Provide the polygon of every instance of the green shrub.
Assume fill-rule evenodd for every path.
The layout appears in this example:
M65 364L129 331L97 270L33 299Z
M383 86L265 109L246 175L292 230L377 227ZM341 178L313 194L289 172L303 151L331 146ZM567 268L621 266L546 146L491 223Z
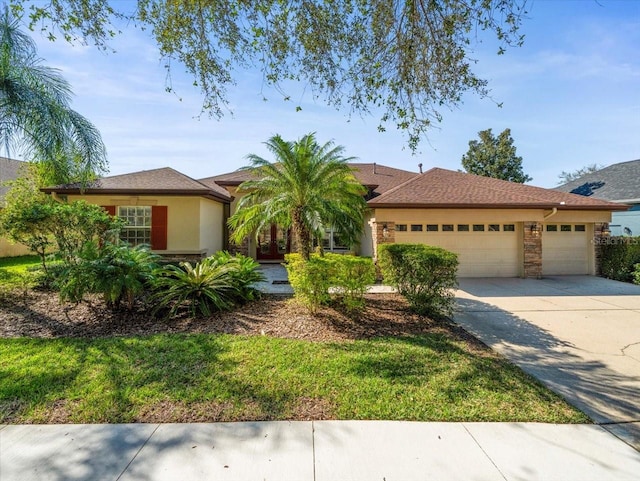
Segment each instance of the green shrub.
M598 240L601 256L601 275L608 278L625 282L632 282L634 278L634 273L635 265L640 263L640 237L611 237Z
M233 255L226 251L220 251L210 256L211 262L221 265L227 265L231 267L229 274L233 284L237 291L237 301L243 302L257 299L260 295L260 291L255 288L256 283L264 281L265 277L259 269L260 264L250 257L239 254Z
M638 285L640 285L640 263L636 264L635 265L633 276L633 282Z
M399 293L407 299L413 310L419 313L433 316L450 315L454 306L454 290L457 285L456 279L458 262L457 255L444 249L420 244L384 244L378 247L378 264L381 270L385 283L396 287Z
M169 264L162 267L158 272L158 276L154 283L155 291L151 299L155 304L154 312L169 308L169 316L174 315L181 306L188 304L192 316L200 315L209 316L214 311L230 309L238 303L255 299L258 293L252 285L264 279L263 275L258 270L259 264L252 259L241 255L233 256L225 252L221 252L202 260L194 265L188 262L183 262L178 266Z
M54 286L59 289L61 301L81 302L87 293L98 293L102 295L105 302L110 308L119 309L123 303L128 309L132 309L136 300L145 290L154 277L154 273L158 266L158 255L152 253L148 246L142 245L133 247L123 243L112 244L108 243L101 247L94 241L85 244L73 263L63 263L55 272Z
M132 309L136 300L145 290L155 278L154 273L157 269L159 256L151 252L149 246L143 245L132 247L126 244L121 243L117 244L106 244L101 251L101 255L90 264L94 274L94 278L91 286L93 291L102 294L107 305L118 310L123 302L128 309Z
M359 257L351 255L327 254L325 256L333 265L331 271L333 276L330 282L336 294L340 297L340 301L347 310L352 311L361 310L364 306L364 295L367 291L368 286L373 285L376 279L375 267L371 258Z
M322 305L328 304L331 300L335 300L342 304L347 310L357 310L364 307L364 296L368 286L375 282L375 268L371 259L345 255L328 253L323 255L313 255L306 263L299 254L287 254L286 259L286 266L290 283L294 291L296 299L313 312Z
M331 287L331 279L334 275L330 272L331 268L330 263L325 260L327 258L313 254L308 261L305 261L300 254L295 253L285 255L287 273L290 284L294 291L295 298L313 312L319 307L330 302L329 288Z

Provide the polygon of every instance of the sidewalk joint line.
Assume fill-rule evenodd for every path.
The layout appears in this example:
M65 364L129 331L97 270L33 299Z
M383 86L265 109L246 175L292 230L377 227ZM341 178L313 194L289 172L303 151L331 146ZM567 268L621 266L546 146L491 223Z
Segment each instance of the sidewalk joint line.
M313 420L311 421L312 439L312 452L313 474L313 481L316 481L316 468L315 447L315 425Z
M478 441L469 430L464 422L462 425L466 432L469 434L476 444L484 454L487 458L500 474L505 481L508 481L507 477L504 474L496 464L492 458L491 458Z
M151 438L155 433L160 426L158 423L153 431L144 442L140 447L132 458L124 469L116 479L115 481L119 481L124 474L129 468L133 462L137 457L141 451L148 443Z

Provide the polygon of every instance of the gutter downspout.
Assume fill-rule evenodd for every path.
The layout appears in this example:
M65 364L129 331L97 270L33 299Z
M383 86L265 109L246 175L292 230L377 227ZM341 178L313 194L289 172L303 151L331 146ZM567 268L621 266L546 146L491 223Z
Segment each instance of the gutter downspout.
M550 218L556 214L557 214L558 209L555 207L553 207L551 212L548 214L543 216L543 220L545 220L545 221Z
M59 203L65 203L65 201L61 198L59 196L57 192L51 192L51 198L55 201Z

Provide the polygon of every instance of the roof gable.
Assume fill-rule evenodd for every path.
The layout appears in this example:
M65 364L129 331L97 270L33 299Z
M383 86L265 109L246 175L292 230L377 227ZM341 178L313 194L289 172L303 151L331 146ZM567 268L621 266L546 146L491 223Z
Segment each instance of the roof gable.
M367 203L373 207L394 207L417 208L421 207L478 208L545 208L603 210L624 210L626 206L581 196L477 175L438 168L434 168L411 179Z
M352 168L354 175L362 185L369 187L372 192L374 197L380 195L394 187L420 174L375 163L347 163ZM207 184L214 183L224 186L236 186L245 181L255 179L255 169L249 168L245 168L229 173L200 179L200 182Z
M192 195L210 197L225 201L230 201L230 195L226 190L216 184L206 185L169 167L100 178L81 190L81 184L72 184L44 188L43 192L72 193L78 193L82 190L82 193L87 195L104 193L119 194L157 195L161 194L170 195Z
M591 197L613 201L623 201L636 199L640 199L640 159L632 161L624 162L611 165L595 172L586 174L575 180L555 188L555 190Z

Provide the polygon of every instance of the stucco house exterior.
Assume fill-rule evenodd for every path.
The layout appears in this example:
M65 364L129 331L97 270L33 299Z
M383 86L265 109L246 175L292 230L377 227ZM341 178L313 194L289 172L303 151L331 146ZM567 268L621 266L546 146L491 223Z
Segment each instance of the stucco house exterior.
M421 243L443 247L457 253L460 261L459 273L460 277L541 277L545 275L597 274L597 238L607 234L612 212L628 208L623 205L598 199L437 168L421 173L411 172L374 163L352 163L354 174L367 189L367 216L359 246L341 246L339 233L326 228L324 248L338 252L354 250L359 255L375 257L379 244L392 242ZM238 186L256 174L249 169L197 180L168 168L103 178L81 193L77 186L50 187L43 191L68 200L83 199L104 207L111 213L127 219L131 224L125 231L125 238L133 242L150 241L153 250L161 254L204 256L221 249L235 250L262 261L279 261L291 248L290 234L276 224L237 246L229 246L226 219L234 213L239 197Z
M628 210L613 212L610 227L611 235L617 236L628 235L640 236L640 159L631 161L614 164L592 173L586 174L575 180L557 187L556 190L628 205Z
M208 186L171 168L161 168L152 170L101 178L82 190L79 185L68 185L49 187L41 190L62 200L71 201L82 199L105 208L109 213L127 219L128 225L123 231L123 238L134 244L147 243L157 253L168 256L193 257L207 256L226 247L226 221L231 195L220 186Z
M25 163L21 161L4 157L0 157L0 210L4 205L4 197L9 188L4 182L15 180L20 176L20 172ZM12 243L5 238L0 236L0 257L11 257L29 254L29 249L25 246L21 244Z

